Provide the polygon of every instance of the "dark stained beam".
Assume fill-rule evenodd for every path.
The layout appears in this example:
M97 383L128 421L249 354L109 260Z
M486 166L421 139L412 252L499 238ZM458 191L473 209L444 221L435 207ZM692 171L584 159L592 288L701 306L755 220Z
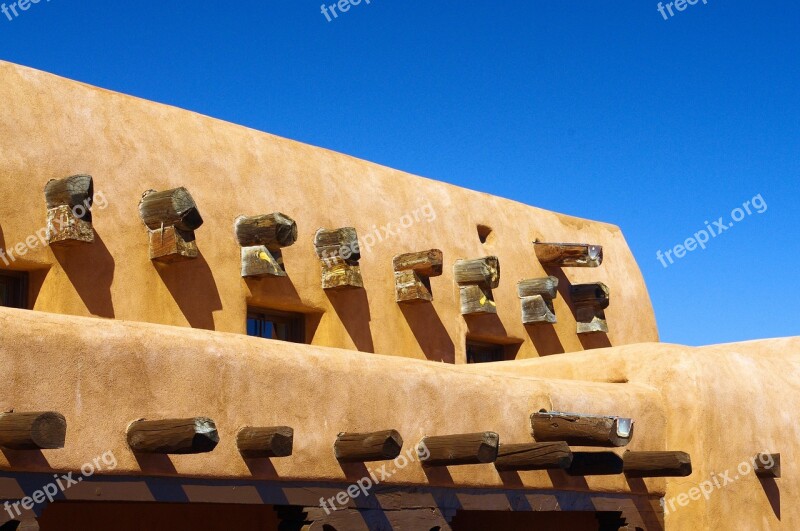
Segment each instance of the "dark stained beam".
M166 454L194 454L210 452L218 445L219 437L215 423L211 419L203 417L196 418L159 420L139 420L132 423L127 430L127 443L133 451L139 453Z
M549 412L543 410L531 415L532 435L537 442L556 442L563 441L573 446L619 447L627 445L633 437L633 421L628 418L605 416L584 415L571 413Z

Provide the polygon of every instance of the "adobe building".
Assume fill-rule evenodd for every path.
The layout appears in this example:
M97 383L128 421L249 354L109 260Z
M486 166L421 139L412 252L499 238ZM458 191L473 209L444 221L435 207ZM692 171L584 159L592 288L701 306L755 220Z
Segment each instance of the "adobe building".
M0 529L472 530L499 529L615 530L800 529L797 411L800 399L800 337L696 348L661 343L646 285L620 229L452 186L196 114L96 88L7 63L0 65L0 187L1 308L0 473Z

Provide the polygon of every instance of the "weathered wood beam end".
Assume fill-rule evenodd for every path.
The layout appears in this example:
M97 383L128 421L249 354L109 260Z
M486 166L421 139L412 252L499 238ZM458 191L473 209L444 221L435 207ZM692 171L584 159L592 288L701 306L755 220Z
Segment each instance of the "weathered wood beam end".
M280 250L270 251L266 246L258 245L259 246L241 247L241 276L244 278L253 278L269 276L276 277L286 277L287 275L283 265L283 258Z
M372 433L340 433L334 445L334 451L337 460L344 463L349 463L391 460L399 456L403 445L403 439L397 430L386 430Z
M522 318L523 324L555 324L557 321L553 304L553 300L557 295L557 290L559 281L557 277L549 276L550 277L523 280L518 283L518 294L521 300Z
M294 432L293 428L286 426L278 427L245 427L239 430L237 434L237 447L241 455L246 458L275 458L291 456L293 451L293 442Z
M398 303L412 304L432 301L433 297L428 279L419 275L416 271L412 270L405 270L394 272L396 299Z
M547 243L538 241L534 243L536 255L542 265L548 266L567 267L597 267L601 265L603 260L603 246L578 243Z
M460 306L462 315L489 314L497 314L497 309L496 304L493 298L493 294L491 290L485 287L477 285L460 286Z
M160 192L149 190L144 193L139 204L140 217L149 229L154 230L169 226L174 226L182 231L190 232L198 229L204 223L193 198L186 188L181 187Z
M538 442L556 442L563 441L572 446L619 447L625 446L632 440L634 424L633 419L611 416L603 416L585 415L568 413L542 411L531 414L532 437Z
M47 450L64 448L67 424L64 416L57 412L9 412L0 414L0 447L15 450Z
M605 284L599 282L597 283L583 284L570 286L570 296L575 308L575 314L578 334L601 333L608 333L608 328L604 311L609 306L610 300L610 292L608 288Z
M94 190L92 177L88 175L76 175L63 179L49 181L45 187L45 196L47 208L47 238L49 245L62 246L68 246L77 244L90 243L94 242L94 231L92 225L92 209Z
M424 251L403 254L393 257L393 267L395 272L406 271L411 270L424 277L436 277L442 275L443 271L443 252L438 249L432 249Z
M139 453L162 454L196 454L210 452L216 447L219 441L219 436L214 421L204 417L195 418L160 420L137 420L129 425L126 433L128 444L132 451Z
M494 432L482 432L478 433L427 437L422 439L417 448L418 457L424 466L448 466L492 463L497 459L499 444L499 435Z
M49 245L54 246L70 246L78 244L93 243L95 238L94 230L91 222L77 216L74 207L66 206L58 206L47 210L47 240Z
M324 290L331 290L358 289L363 288L363 280L358 262L361 257L357 233L355 228L348 227L331 230L319 229L315 235L314 243L316 252L322 266L321 283Z
M763 453L757 455L754 461L755 472L758 478L770 478L777 479L781 477L781 454L779 453L771 454Z
M606 451L602 452L573 452L573 459L571 465L566 469L566 473L571 476L615 475L623 474L624 465L623 459L614 452Z
M499 286L500 278L500 266L499 259L495 256L483 257L485 258L466 260L457 260L454 266L454 277L456 282L460 285L479 285L489 289L494 289Z
M559 469L565 469L569 467L572 461L572 453L567 442L548 442L540 443L504 444L500 445L495 466L498 471L525 471Z
M149 231L149 238L150 260L166 263L171 263L194 259L199 255L198 251L194 231L202 225L203 221L193 199L187 190L183 187L160 192L149 190L144 193L139 204L139 214Z
M256 216L240 216L235 221L235 231L238 243L242 247L264 246L272 252L293 245L297 241L298 231L296 222L291 218L279 212Z
M174 226L167 226L163 229L149 230L149 247L151 260L167 264L172 263L196 259L199 254L194 232L190 232L183 231Z
M628 477L639 478L664 477L688 477L692 472L691 456L687 453L676 451L628 451L623 454L624 472Z

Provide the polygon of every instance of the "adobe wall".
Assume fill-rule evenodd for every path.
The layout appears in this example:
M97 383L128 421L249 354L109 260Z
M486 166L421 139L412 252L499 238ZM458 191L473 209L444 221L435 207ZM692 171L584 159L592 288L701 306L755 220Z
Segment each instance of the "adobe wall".
M665 499L668 506L666 525L668 530L727 529L767 530L800 529L800 511L794 501L800 497L799 468L797 464L800 429L796 420L800 399L800 337L695 348L663 344L633 345L551 357L470 367L465 370L520 376L531 375L543 378L568 378L577 381L624 381L659 389L666 417L666 444L669 450L689 452L692 458L693 474L685 478L668 479ZM745 464L756 454L764 451L781 454L782 477L778 479L758 479ZM685 497L704 483L708 495L695 499Z
M600 346L658 341L656 322L643 278L620 230L615 226L566 216L422 178L178 109L102 90L15 65L0 62L0 99L7 103L0 114L0 190L7 199L0 204L0 247L12 248L45 226L44 186L48 180L85 172L93 176L98 197L94 215L96 244L64 251L38 247L11 264L11 268L32 271L36 310L80 316L93 316L244 333L247 305L308 313L315 344L431 360L463 363L465 336L520 345L518 359ZM136 207L146 189L162 190L185 185L194 197L206 222L196 233L201 257L193 262L157 267L148 260L147 234ZM547 241L583 242L604 245L606 261L599 269L566 269L561 295L555 302L559 323L553 328L524 328L515 286L519 280L547 275L535 257L531 242L537 238ZM236 216L261 214L280 211L297 220L300 240L283 252L290 280L244 281L240 275L239 249L232 233ZM357 227L363 249L362 270L366 290L328 296L320 287L320 267L311 241L317 228ZM458 291L453 281L452 266L457 258L476 258L493 254L501 258L501 286L494 291L499 317L467 322L460 316ZM444 276L432 279L435 303L403 310L394 302L392 256L431 248L444 250ZM575 332L575 320L563 297L567 283L603 281L610 287L609 336L581 342ZM391 223L390 231L412 219L411 227L380 241L373 231ZM478 240L478 223L494 229L485 245ZM530 186L540 185L532 174Z

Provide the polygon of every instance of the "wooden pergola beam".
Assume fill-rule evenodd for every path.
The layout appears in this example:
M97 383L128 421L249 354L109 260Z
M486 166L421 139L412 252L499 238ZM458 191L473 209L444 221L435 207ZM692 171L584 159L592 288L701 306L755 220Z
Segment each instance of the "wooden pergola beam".
M497 459L499 444L499 435L494 432L482 432L478 433L425 437L418 445L417 452L423 466L447 466L492 463Z
M624 470L625 475L629 477L640 478L663 477L685 477L691 475L692 471L691 457L688 453L677 451L628 451L623 454Z
M163 454L194 454L210 452L216 447L219 441L219 436L214 421L204 417L197 417L185 419L150 420L136 420L128 426L126 434L129 447L135 452L140 453Z
M15 450L47 450L64 448L67 424L64 416L57 412L9 412L0 414L0 447Z
M532 435L537 442L556 442L563 441L572 446L621 447L629 443L633 435L633 419L610 416L599 416L557 412L542 411L531 414Z
M274 458L291 456L293 451L293 442L294 432L293 428L287 426L271 427L251 427L247 426L240 429L237 433L237 447L241 455L246 458Z
M387 430L369 433L340 433L337 437L334 447L335 456L338 461L345 463L365 462L391 460L399 456L403 444L403 440L399 432L395 430Z
M534 242L535 252L541 264L545 266L568 267L597 267L601 265L603 260L603 250L602 246L579 243L547 243L546 242Z
M524 471L558 469L565 469L569 467L573 458L568 444L564 442L547 442L543 443L500 444L495 467L500 471Z

